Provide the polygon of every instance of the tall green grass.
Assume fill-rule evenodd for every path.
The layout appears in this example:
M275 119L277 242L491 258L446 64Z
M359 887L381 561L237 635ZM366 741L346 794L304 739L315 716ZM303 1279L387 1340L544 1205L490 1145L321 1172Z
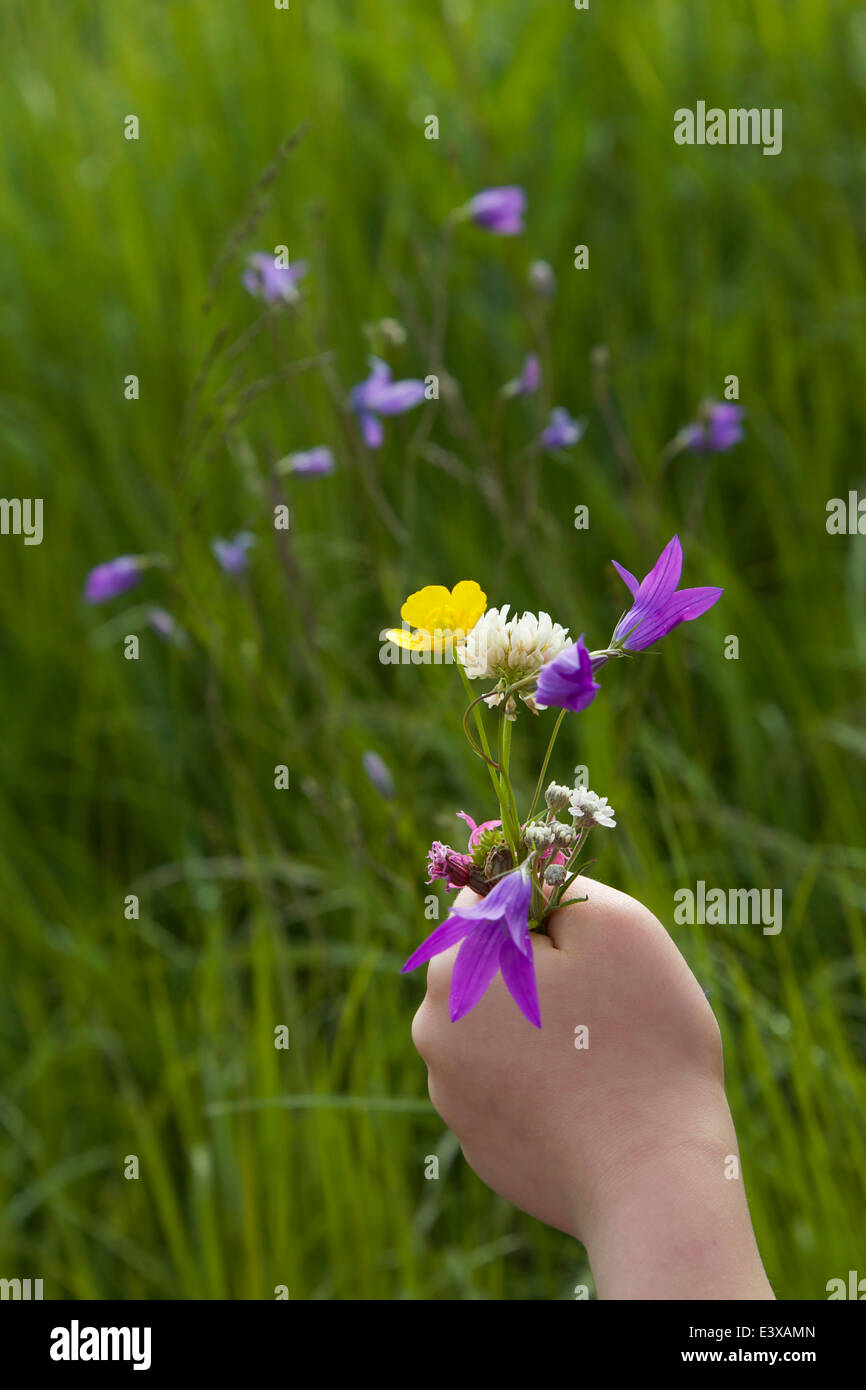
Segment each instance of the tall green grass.
M676 529L686 544L686 583L724 584L724 602L641 663L605 673L603 698L565 728L552 774L585 763L620 815L595 872L646 901L667 924L709 993L725 1033L727 1077L758 1240L779 1296L814 1298L863 1259L856 1221L864 1203L864 697L866 551L862 538L826 534L826 500L866 486L860 451L866 425L862 187L866 36L862 10L837 0L682 5L644 0L576 12L566 3L338 3L116 5L15 0L3 7L0 171L3 495L45 498L43 546L0 537L3 666L0 1179L0 1274L43 1277L48 1298L269 1298L283 1284L294 1298L561 1298L588 1277L582 1249L509 1208L475 1180L429 1103L408 1027L423 984L397 970L424 932L424 847L455 832L454 810L491 814L487 775L461 742L462 689L451 670L380 665L379 634L421 584L478 578L493 602L538 610L604 641L623 604L611 557L642 573ZM385 450L365 457L342 407L346 388L365 373L366 324L387 314L407 325L409 342L390 356L400 376L441 372L460 386L437 406L389 424ZM784 108L784 153L673 146L673 110L696 102ZM672 927L673 892L701 877L710 885L782 887L785 929ZM661 458L664 445L730 372L739 376L749 441L721 459ZM300 313L263 317L238 284L245 253L282 244L312 264ZM466 226L443 234L448 212L486 184L524 183L530 206L526 235L508 243ZM86 570L119 553L166 551L174 566L102 611L80 601ZM552 402L589 418L585 441L532 476L524 450ZM274 461L318 442L335 448L338 474L273 488ZM247 527L259 532L248 584L236 585L215 566L208 542ZM497 412L496 392L534 345L545 357L543 397ZM527 800L547 730L521 718L514 746L518 781ZM554 264L561 289L546 318L525 283L534 256ZM170 609L191 637L186 649L166 647L145 623L150 602ZM360 764L371 747L387 759L399 787L394 803L377 797ZM293 509L289 535L273 533L269 509L283 497ZM571 269L575 244L590 246L589 271ZM140 660L123 660L125 634L140 634ZM439 115L440 141L422 138L426 115ZM589 531L572 527L575 505L590 507ZM122 139L126 115L139 116L140 140ZM123 399L127 374L140 376L140 400ZM428 1154L441 1157L439 1182L423 1178ZM290 767L290 791L273 789L279 763ZM739 636L739 661L723 659L726 635ZM140 896L140 919L124 918L126 895ZM288 1052L272 1045L278 1024L291 1029ZM608 374L591 366L598 345L609 350Z

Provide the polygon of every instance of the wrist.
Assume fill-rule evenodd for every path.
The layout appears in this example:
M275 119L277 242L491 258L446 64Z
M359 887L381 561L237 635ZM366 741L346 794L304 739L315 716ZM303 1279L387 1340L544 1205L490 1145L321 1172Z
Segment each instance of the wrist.
M695 1300L770 1299L774 1297L761 1262L746 1201L733 1124L721 1086L689 1107L678 1124L669 1114L654 1134L648 1134L628 1155L601 1174L580 1229L600 1299Z

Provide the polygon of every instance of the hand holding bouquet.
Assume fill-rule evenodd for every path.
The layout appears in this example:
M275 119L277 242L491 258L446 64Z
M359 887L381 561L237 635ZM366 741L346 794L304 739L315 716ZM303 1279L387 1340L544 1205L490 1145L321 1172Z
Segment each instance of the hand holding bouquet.
M593 827L615 827L613 808L592 790L545 782L555 742L566 713L578 713L592 703L601 688L595 675L608 663L647 649L683 622L695 619L717 602L723 590L712 587L679 589L683 548L675 535L642 582L614 561L615 567L631 593L632 605L620 618L606 647L593 651L544 613L508 618L508 607L486 609L487 598L475 581L462 581L451 591L435 585L410 596L401 610L405 626L387 634L400 647L453 659L471 698L462 725L474 752L487 763L499 816L479 824L461 811L470 831L466 852L435 841L429 855L430 882L444 878L449 890L468 886L480 897L476 904L456 909L414 952L403 968L407 972L460 942L452 976L449 1005L451 1021L458 1021L479 1002L498 970L521 1012L539 1029L541 1021L530 932L540 930L555 909L583 899L567 897L580 872L581 854ZM519 700L537 716L550 708L559 709L528 810L521 814L510 774L511 738ZM484 720L485 709L497 713L495 753ZM482 681L487 688L476 697L471 681Z

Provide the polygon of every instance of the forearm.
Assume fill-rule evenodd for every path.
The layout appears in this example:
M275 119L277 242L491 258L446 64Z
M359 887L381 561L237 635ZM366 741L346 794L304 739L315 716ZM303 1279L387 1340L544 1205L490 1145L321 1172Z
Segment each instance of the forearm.
M737 1157L736 1138L726 1105L710 1125L697 1125L694 1136L658 1152L639 1157L603 1188L587 1226L585 1240L599 1298L607 1300L769 1300L775 1298L762 1266L751 1223Z

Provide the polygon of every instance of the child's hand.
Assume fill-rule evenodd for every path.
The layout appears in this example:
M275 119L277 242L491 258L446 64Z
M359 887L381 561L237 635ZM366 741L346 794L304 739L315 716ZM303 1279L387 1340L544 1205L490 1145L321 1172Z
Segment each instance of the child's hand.
M428 1067L431 1102L460 1140L466 1160L489 1186L528 1213L585 1241L600 1292L609 1297L772 1297L755 1248L738 1167L736 1140L723 1088L722 1053L718 1026L701 988L662 925L637 900L593 880L579 878L568 893L590 899L556 913L548 922L549 937L533 935L542 1023L540 1032L520 1014L498 975L479 1004L457 1024L449 1021L448 992L456 947L430 961L426 996L413 1022L413 1040Z

